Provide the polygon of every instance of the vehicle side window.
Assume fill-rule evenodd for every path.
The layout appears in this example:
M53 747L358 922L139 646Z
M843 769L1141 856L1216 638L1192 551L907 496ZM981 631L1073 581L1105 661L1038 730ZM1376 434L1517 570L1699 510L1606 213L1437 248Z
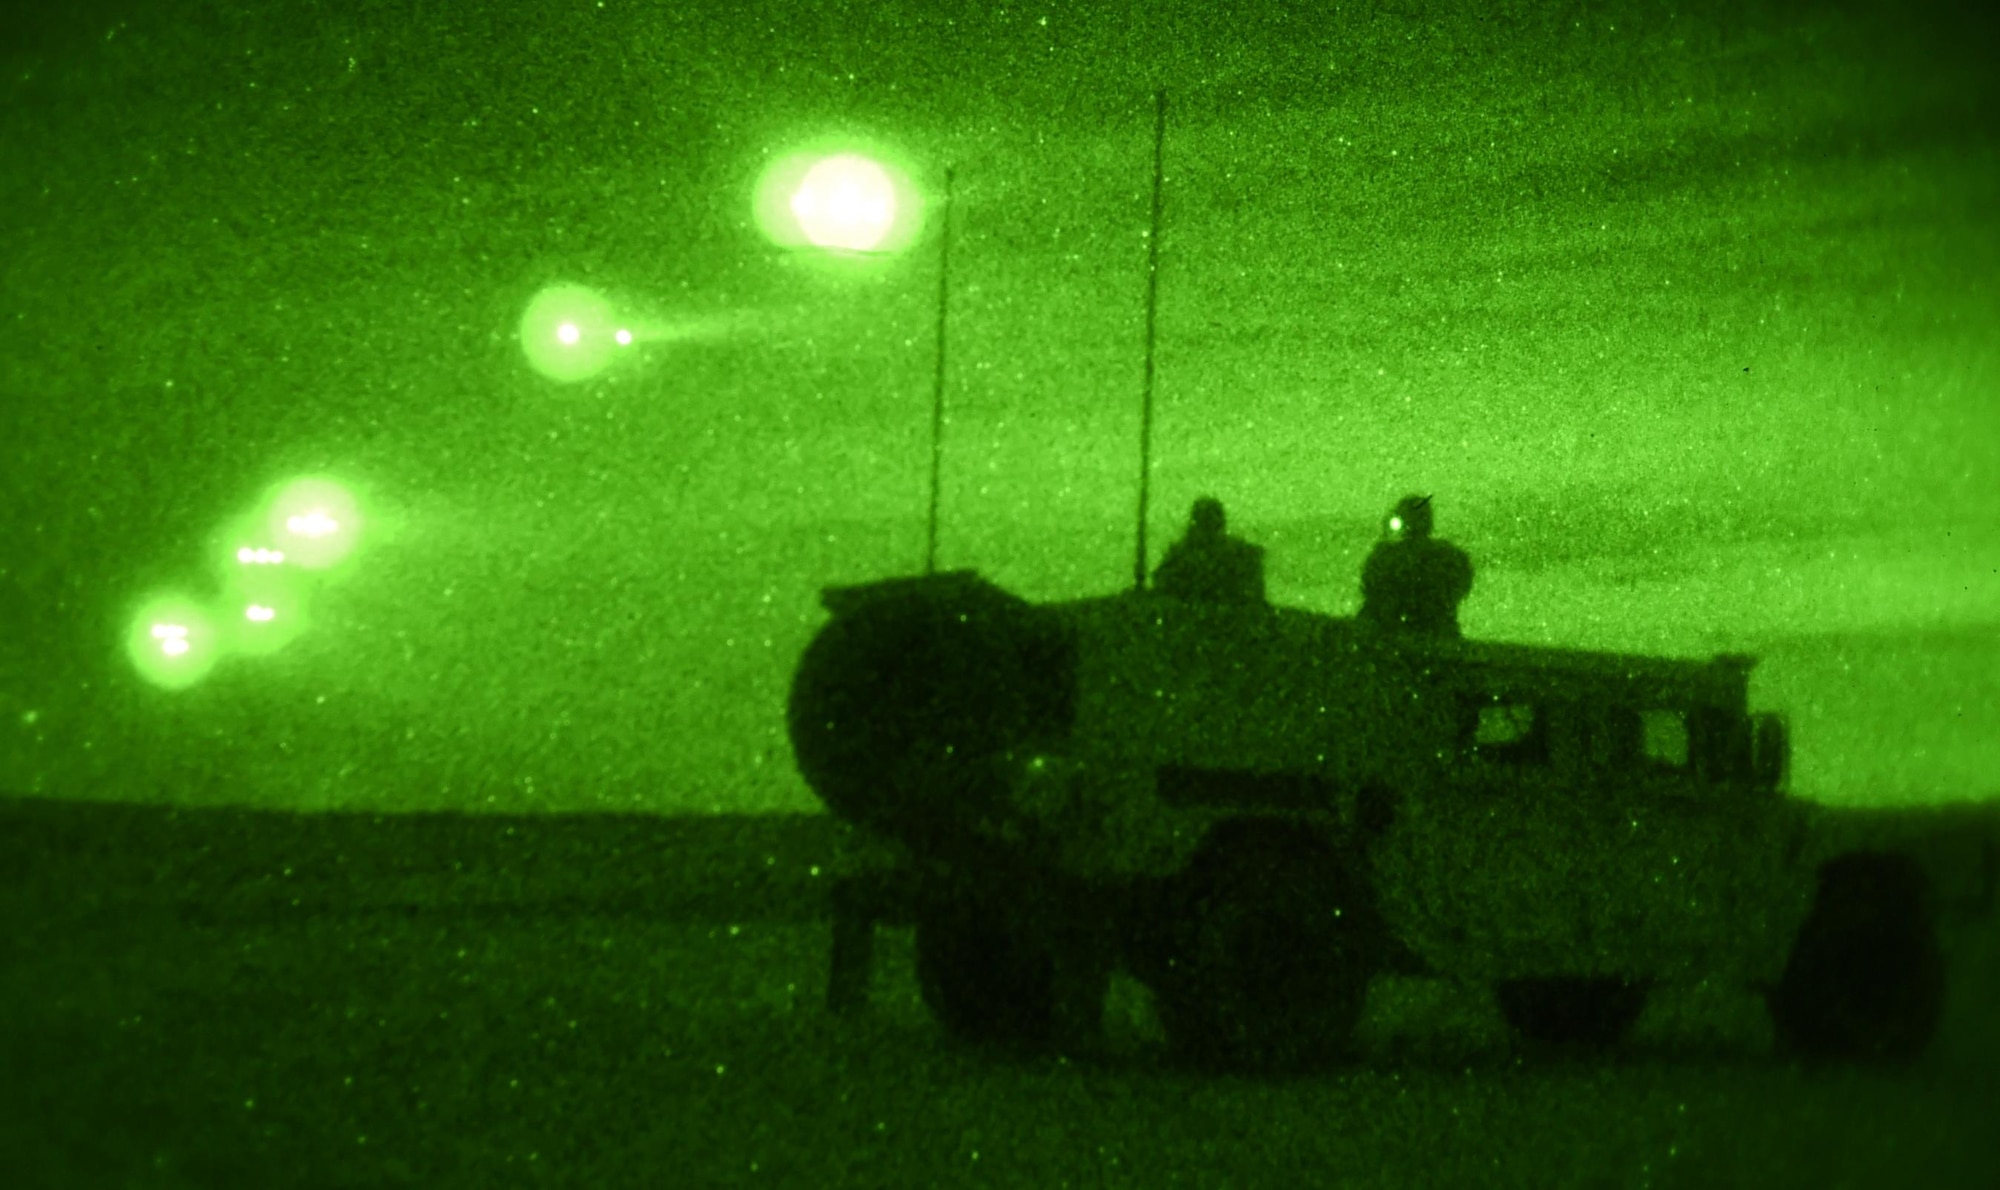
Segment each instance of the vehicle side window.
M1476 718L1471 724L1470 751L1481 759L1496 763L1541 763L1547 760L1546 737L1540 709L1530 702L1483 701L1476 704Z
M1648 710L1641 713L1641 753L1645 760L1656 766L1679 769L1687 767L1690 757L1688 724L1684 714L1676 710Z
M1534 708L1529 704L1494 703L1480 707L1474 742L1476 746L1486 747L1500 745L1517 744L1527 739L1532 734L1534 725Z

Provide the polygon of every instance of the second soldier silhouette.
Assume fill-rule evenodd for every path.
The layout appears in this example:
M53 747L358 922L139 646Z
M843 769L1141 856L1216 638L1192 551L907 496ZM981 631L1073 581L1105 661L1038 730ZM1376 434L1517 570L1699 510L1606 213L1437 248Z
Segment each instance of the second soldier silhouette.
M1228 535L1223 504L1213 497L1201 497L1193 503L1186 535L1171 546L1154 574L1154 589L1164 595L1190 601L1231 604L1261 604L1266 602L1262 547Z
M1358 617L1386 631L1434 634L1454 638L1462 636L1457 620L1457 606L1470 593L1474 571L1468 554L1454 545L1432 537L1433 522L1430 496L1408 496L1400 501L1386 522L1386 537L1374 547L1365 564L1362 577L1363 602Z

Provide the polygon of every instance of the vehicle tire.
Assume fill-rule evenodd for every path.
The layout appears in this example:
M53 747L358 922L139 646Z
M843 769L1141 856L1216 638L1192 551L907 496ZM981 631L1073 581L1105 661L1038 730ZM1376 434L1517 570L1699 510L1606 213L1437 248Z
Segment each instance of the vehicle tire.
M923 908L916 923L916 965L921 995L927 1007L951 1035L964 1040L982 1043L1041 1045L1052 1040L1055 1017L1054 961L1050 952L993 900L960 893Z
M1615 978L1546 978L1508 981L1500 984L1496 992L1504 1016L1517 1033L1533 1042L1609 1048L1623 1040L1644 1010L1648 992L1646 985Z
M1884 853L1855 853L1836 858L1821 866L1814 906L1796 938L1782 978L1768 1000L1781 1049L1805 1060L1899 1064L1915 1060L1928 1045L1943 1011L1944 966L1928 901L1928 880L1919 865L1907 856Z
M1305 1071L1351 1056L1353 1031L1360 1018L1380 948L1380 933L1370 891L1337 852L1291 827L1241 832L1198 856L1182 879L1178 896L1183 924L1167 972L1154 986L1161 1023L1176 1053L1203 1067L1271 1073Z

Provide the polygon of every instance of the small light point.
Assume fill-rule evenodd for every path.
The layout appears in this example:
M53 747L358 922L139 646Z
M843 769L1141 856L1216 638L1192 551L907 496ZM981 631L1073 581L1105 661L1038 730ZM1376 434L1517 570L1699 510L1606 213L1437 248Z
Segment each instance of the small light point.
M557 327L556 334L558 341L567 346L573 346L580 341L581 333L578 327L573 323L566 322Z

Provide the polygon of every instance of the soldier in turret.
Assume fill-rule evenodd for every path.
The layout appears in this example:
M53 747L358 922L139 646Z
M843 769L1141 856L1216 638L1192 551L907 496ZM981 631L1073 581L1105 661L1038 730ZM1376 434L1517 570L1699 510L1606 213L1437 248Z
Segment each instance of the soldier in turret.
M1223 504L1213 497L1202 497L1194 502L1186 535L1172 546L1154 573L1154 589L1162 594L1191 601L1231 604L1262 604L1266 600L1262 547L1228 535Z
M1455 638L1461 635L1457 620L1457 606L1470 592L1474 572L1468 555L1456 546L1432 537L1433 520L1430 496L1408 496L1399 502L1386 523L1386 534L1367 558L1362 575L1363 602L1358 618L1387 631L1435 634Z

